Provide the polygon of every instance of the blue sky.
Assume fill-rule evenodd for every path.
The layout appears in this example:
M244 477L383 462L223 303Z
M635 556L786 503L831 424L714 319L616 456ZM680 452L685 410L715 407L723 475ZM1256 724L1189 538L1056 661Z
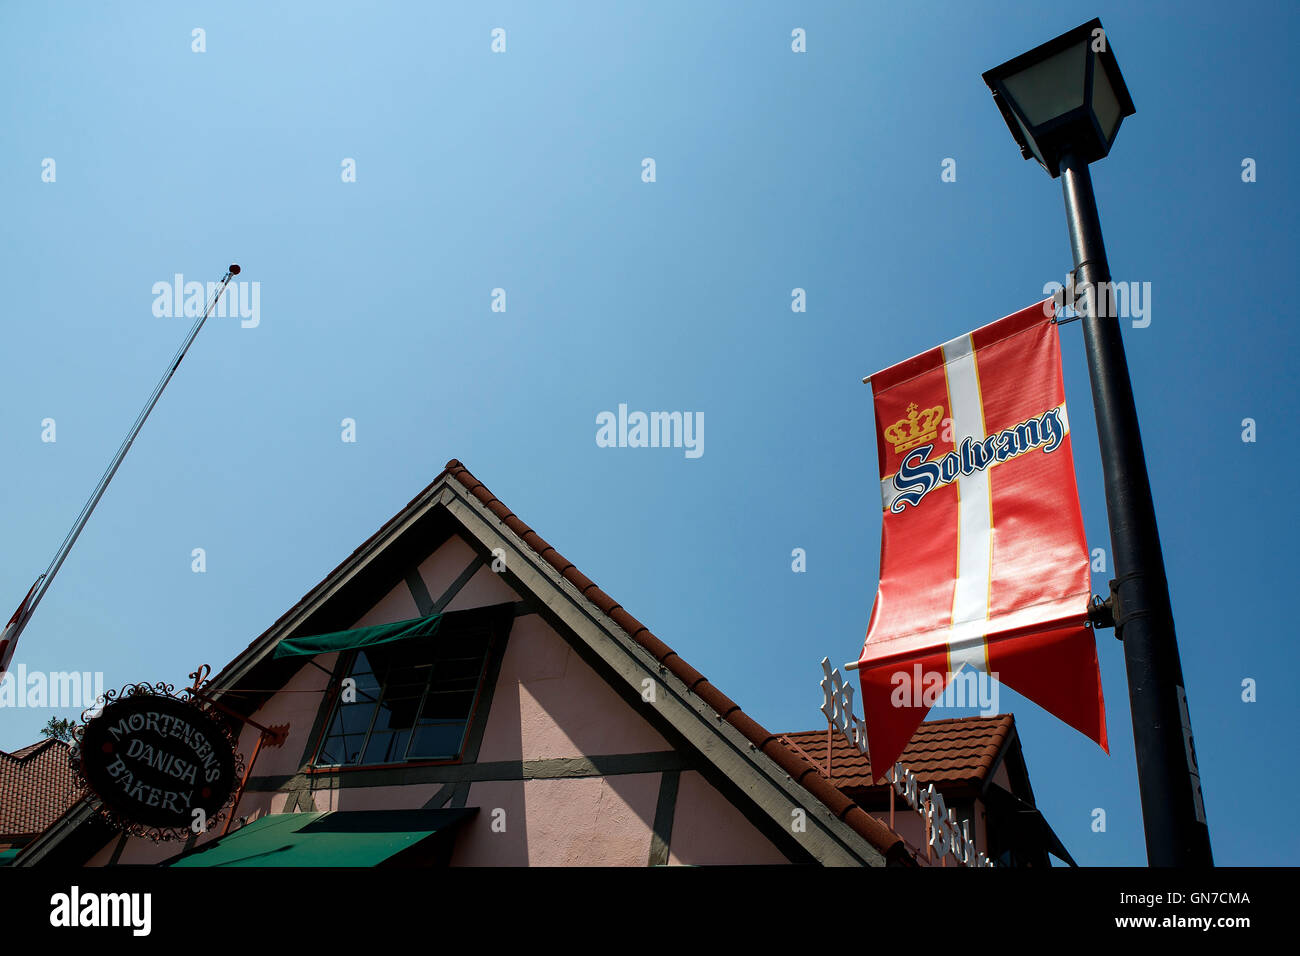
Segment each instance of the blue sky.
M103 670L107 684L184 678L200 662L220 668L456 457L597 582L770 730L818 727L820 659L854 660L864 635L878 573L880 512L868 374L1034 302L1071 267L1059 183L1020 157L979 73L1088 19L1101 16L1137 106L1094 178L1114 278L1151 284L1151 325L1124 330L1166 556L1216 863L1292 864L1298 839L1271 811L1293 800L1297 655L1291 615L1297 415L1286 282L1295 270L1294 73L1286 69L1298 16L1289 4L967 3L345 4L223 4L0 7L3 377L0 381L0 599L14 605L51 556L191 322L153 315L155 281L216 281L231 261L261 287L258 326L216 318L204 329L22 639L16 660L31 670ZM1039 806L1082 865L1145 862L1121 644L1105 631L1099 641L1112 754L1004 688L1001 708L1015 712ZM1080 495L1091 546L1110 548L1080 326L1061 329ZM618 408L703 412L705 451L598 448L595 417ZM30 744L53 711L0 712L0 750ZM794 547L807 550L807 573L791 573ZM791 52L793 28L807 31L807 53ZM790 311L794 287L806 289L807 312ZM506 52L490 52L494 27L506 30ZM491 311L492 289L506 289L506 312ZM206 549L207 572L190 571L196 547ZM1245 157L1257 161L1257 182L1241 181ZM206 53L191 51L193 28L205 29ZM1090 829L1096 807L1107 810L1107 832ZM641 181L643 158L656 160L656 182ZM40 440L44 418L55 419L57 442ZM343 418L356 420L356 442L341 441ZM1257 702L1242 702L1244 679L1257 680ZM1256 419L1257 441L1241 441L1245 417ZM944 159L956 160L956 182L940 181Z

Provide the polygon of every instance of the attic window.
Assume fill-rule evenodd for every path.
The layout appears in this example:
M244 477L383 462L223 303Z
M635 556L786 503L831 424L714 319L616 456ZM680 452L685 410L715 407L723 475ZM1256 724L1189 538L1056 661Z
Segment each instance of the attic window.
M382 765L418 761L449 760L459 758L485 673L490 634L486 628L473 628L356 650L345 674L355 685L346 684L337 698L315 761L317 767Z

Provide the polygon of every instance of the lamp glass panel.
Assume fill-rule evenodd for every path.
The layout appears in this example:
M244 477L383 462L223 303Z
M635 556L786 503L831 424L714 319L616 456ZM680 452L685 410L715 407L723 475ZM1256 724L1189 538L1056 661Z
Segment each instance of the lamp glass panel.
M1041 150L1037 141L1028 131L1017 113L1013 110L1012 115L1023 136L1031 151L1040 164L1046 168L1046 163Z
M1100 58L1094 68L1092 99L1092 108L1108 146L1112 143L1121 118L1121 107L1112 87L1108 73Z
M1003 82L1017 112L1023 115L1028 125L1035 127L1083 105L1085 88L1087 43L1086 39L1016 73L1008 76Z

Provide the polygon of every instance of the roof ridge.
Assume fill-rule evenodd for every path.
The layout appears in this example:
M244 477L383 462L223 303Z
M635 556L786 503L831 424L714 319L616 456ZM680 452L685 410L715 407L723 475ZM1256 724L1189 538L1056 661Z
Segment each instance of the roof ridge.
M50 745L57 744L69 745L53 737L48 737L43 740L25 746L13 752L0 751L0 758L5 758L17 762L23 762L31 759Z

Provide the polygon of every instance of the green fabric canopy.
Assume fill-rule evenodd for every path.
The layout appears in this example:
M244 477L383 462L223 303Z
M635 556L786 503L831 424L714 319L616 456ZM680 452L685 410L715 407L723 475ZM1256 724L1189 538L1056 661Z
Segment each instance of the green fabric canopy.
M180 857L170 865L181 867L373 867L443 831L449 830L477 812L477 808L322 812L269 814L196 851Z
M440 613L399 622L309 636L285 638L276 647L272 657L308 656L337 651L351 650L413 638L433 636L437 632L441 619Z

